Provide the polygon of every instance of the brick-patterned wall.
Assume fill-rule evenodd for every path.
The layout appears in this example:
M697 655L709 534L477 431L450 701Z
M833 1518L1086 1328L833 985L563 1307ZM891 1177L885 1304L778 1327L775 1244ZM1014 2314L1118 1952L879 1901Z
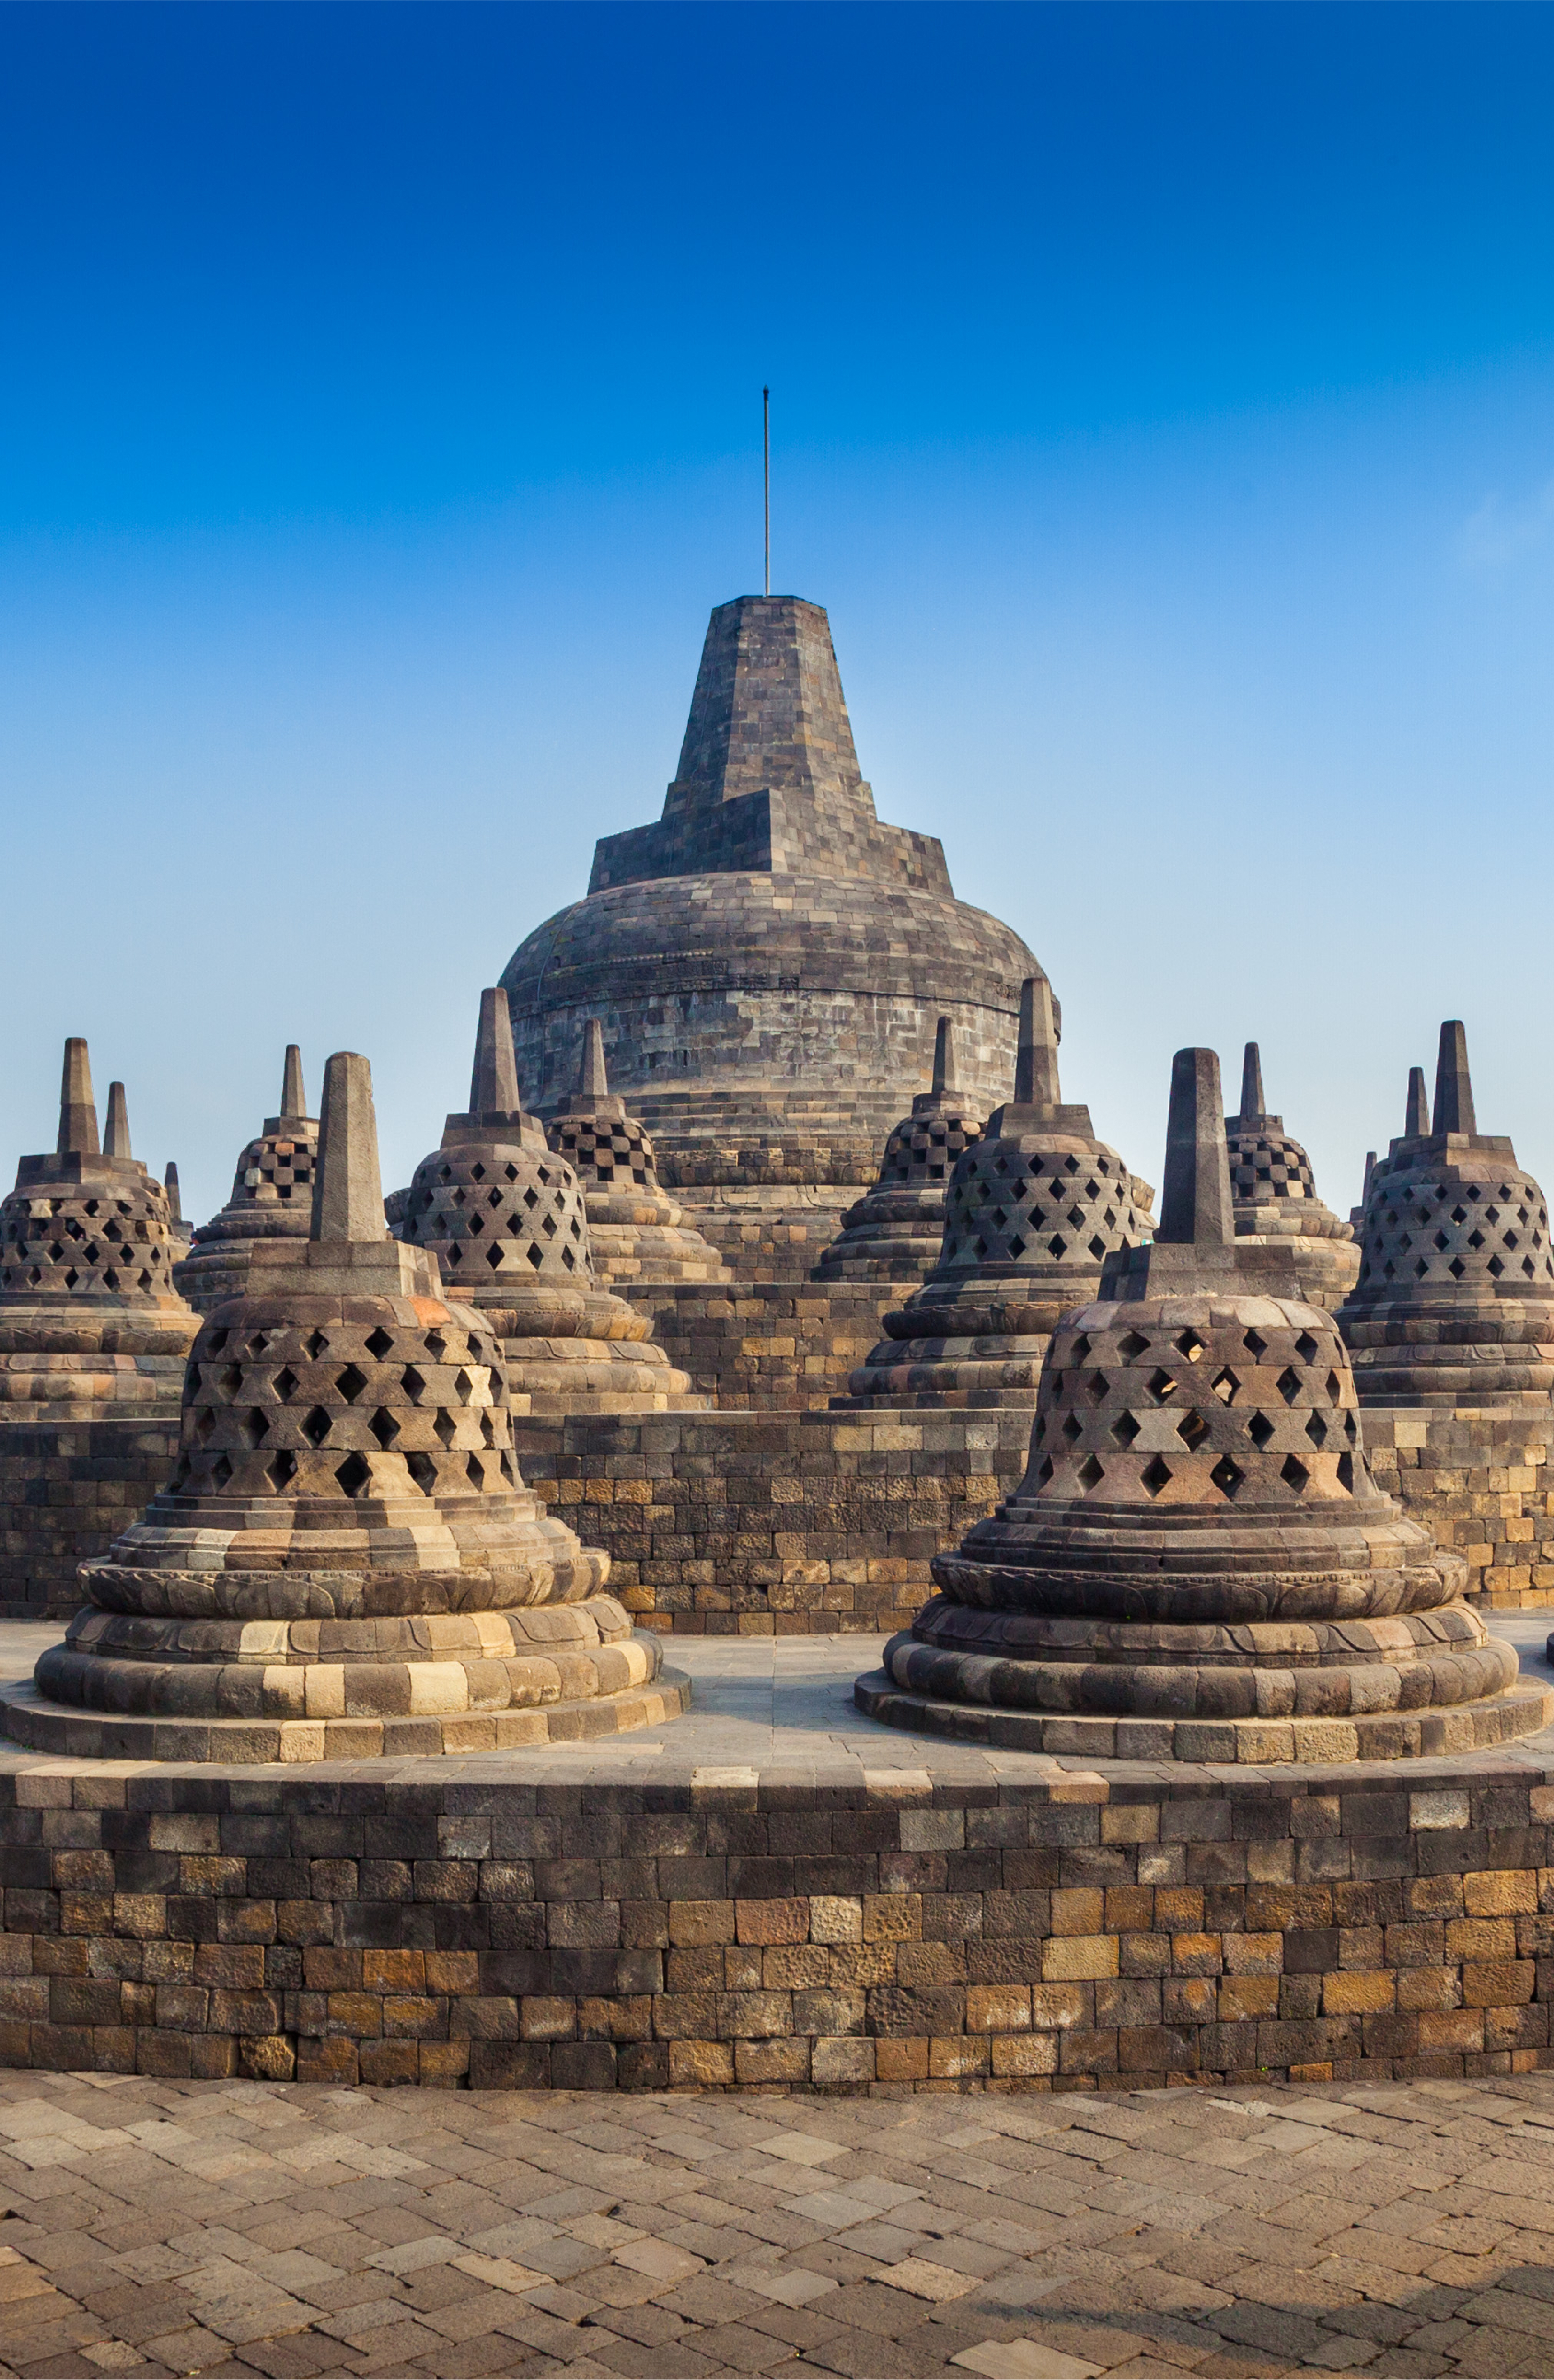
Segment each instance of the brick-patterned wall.
M841 1230L844 1214L866 1194L867 1185L842 1183L755 1191L673 1187L672 1192L689 1222L711 1244L740 1284L803 1282Z
M934 1553L951 1548L1017 1484L1026 1465L1030 1422L1023 1412L980 1414L694 1414L552 1421L514 1417L514 1442L525 1479L587 1541L612 1553L611 1589L643 1623L679 1633L803 1633L904 1627L932 1589L929 1565Z
M1522 2072L1554 2063L1554 1787L1526 1765L1224 1783L1203 1775L1110 1785L1097 1775L979 1786L889 1771L857 1781L530 1785L385 1782L361 1766L333 1779L21 1769L0 1776L0 2063L60 2070L288 2076L318 2081L653 2088L777 2083L831 2089L1107 2090L1175 2082L1317 2081Z
M904 1302L912 1283L819 1284L791 1281L770 1282L619 1284L619 1293L653 1320L653 1334L674 1366L691 1374L695 1388L723 1409L782 1412L823 1409L831 1397L844 1391L849 1375L882 1335L880 1315Z
M1512 1415L1366 1406L1362 1415L1365 1439L1377 1482L1442 1543L1458 1547L1469 1561L1468 1598L1488 1608L1554 1607L1554 1482L1548 1475L1548 1451L1554 1438L1554 1410Z
M167 1420L110 1420L57 1425L0 1424L0 1620L62 1618L79 1609L82 1599L77 1574L79 1562L102 1554L165 1482L176 1462L180 1427L176 1415Z

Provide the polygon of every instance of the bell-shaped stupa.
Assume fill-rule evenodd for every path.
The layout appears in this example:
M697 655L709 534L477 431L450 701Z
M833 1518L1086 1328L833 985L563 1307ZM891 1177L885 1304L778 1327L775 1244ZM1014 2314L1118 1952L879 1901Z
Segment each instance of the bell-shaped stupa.
M822 1254L812 1276L819 1281L921 1281L932 1269L942 1241L947 1192L960 1157L979 1136L980 1123L957 1086L953 1019L939 1018L930 1087L914 1098L911 1112L889 1134L874 1186L843 1216L843 1231Z
M1463 1025L1451 1020L1441 1025L1432 1131L1421 1069L1411 1074L1404 1133L1372 1169L1366 1199L1359 1277L1338 1315L1363 1404L1546 1412L1554 1388L1554 1264L1546 1201L1538 1184L1518 1166L1511 1138L1478 1133Z
M185 1358L200 1319L176 1291L173 1279L174 1235L166 1192L131 1153L123 1085L111 1086L104 1140L100 1144L87 1041L73 1038L66 1042L57 1145L54 1151L20 1159L14 1190L0 1203L0 1419L35 1424L176 1415Z
M177 1269L177 1285L191 1303L206 1314L228 1296L242 1294L251 1246L262 1239L309 1237L320 1124L307 1113L299 1047L286 1046L279 1114L266 1118L261 1135L246 1146L238 1158L229 1201L215 1216L194 1231L189 1251Z
M526 1489L513 1452L504 1368L487 1318L444 1297L435 1259L385 1233L368 1061L343 1053L327 1062L310 1236L255 1242L244 1293L205 1319L188 1362L177 1470L138 1523L81 1573L91 1604L37 1664L34 1694L7 1694L9 1732L30 1747L76 1755L253 1763L498 1749L657 1722L685 1706L684 1682L662 1675L658 1638L634 1633L624 1609L604 1592L610 1558L584 1546Z
M705 1402L650 1337L651 1321L601 1286L594 1274L584 1189L571 1166L550 1148L542 1123L521 1107L504 991L483 990L469 1109L448 1115L440 1147L417 1167L397 1228L403 1241L435 1251L451 1291L480 1309L504 1343L513 1409L538 1417L705 1408Z
M1317 1197L1311 1163L1305 1148L1285 1131L1281 1116L1266 1112L1258 1045L1249 1041L1244 1048L1240 1112L1225 1118L1236 1235L1262 1244L1277 1242L1289 1247L1303 1298L1320 1306L1335 1307L1353 1286L1358 1271L1359 1251L1352 1224L1337 1216Z
M935 1268L905 1305L882 1318L886 1336L850 1377L848 1395L836 1406L1034 1406L1047 1341L1062 1315L1097 1294L1105 1257L1148 1235L1148 1188L1133 1178L1116 1151L1095 1138L1087 1106L1063 1104L1058 1079L1056 1016L1049 981L1039 975L1024 983L1014 1100L993 1111L982 1134L958 1157L947 1192L941 1244Z
M1102 1297L1065 1318L1048 1348L1025 1477L1015 1494L931 1567L940 1592L885 1651L883 1670L857 1682L859 1706L890 1723L1049 1752L1253 1763L1399 1757L1486 1747L1541 1727L1554 1708L1554 1690L1518 1679L1518 1658L1462 1600L1464 1557L1437 1545L1376 1487L1367 1465L1354 1386L1334 1318L1300 1299L1289 1249L1235 1237L1218 1058L1191 1049L1174 1059L1161 1225L1154 1241L1108 1259Z
M719 1282L732 1278L717 1251L696 1231L659 1182L652 1142L645 1128L608 1087L601 1025L592 1018L586 1025L577 1088L556 1110L546 1129L550 1147L571 1167L583 1190L595 1276L607 1286L617 1283Z

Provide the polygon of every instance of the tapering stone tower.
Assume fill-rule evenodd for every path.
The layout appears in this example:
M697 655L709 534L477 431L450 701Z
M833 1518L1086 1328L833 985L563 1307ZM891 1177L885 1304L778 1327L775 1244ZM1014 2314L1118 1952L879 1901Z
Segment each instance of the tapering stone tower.
M176 1284L191 1304L206 1314L225 1298L242 1293L251 1247L260 1240L273 1238L307 1239L310 1229L319 1124L307 1111L299 1047L286 1046L279 1114L265 1119L261 1134L245 1147L237 1160L231 1195L225 1208L194 1232L189 1252L176 1271Z
M176 1161L169 1161L164 1169L164 1186L168 1204L171 1238L175 1269L175 1284L182 1292L181 1283L177 1282L176 1266L188 1255L191 1241L191 1233L182 1212L178 1169Z
M11 1736L35 1748L89 1756L254 1762L501 1749L658 1721L683 1707L682 1682L661 1676L658 1639L634 1633L621 1606L604 1593L609 1556L584 1546L526 1489L514 1457L501 1353L485 1318L443 1297L435 1259L385 1234L369 1067L365 1058L343 1052L327 1063L310 1237L256 1241L244 1293L206 1318L188 1361L179 1463L169 1487L83 1578L91 1604L36 1665L36 1694L6 1696Z
M1477 1131L1463 1025L1450 1020L1440 1029L1432 1131L1421 1069L1411 1074L1404 1133L1372 1170L1366 1196L1359 1280L1339 1313L1362 1404L1548 1412L1554 1385L1554 1263L1546 1203L1539 1185L1518 1166L1511 1139Z
M891 1723L1029 1748L1129 1758L1268 1762L1388 1759L1485 1747L1539 1728L1554 1709L1554 1691L1518 1681L1517 1658L1460 1599L1466 1564L1399 1512L1370 1477L1350 1366L1332 1317L1299 1299L1290 1251L1235 1237L1218 1060L1211 1050L1184 1050L1174 1060L1162 1216L1155 1242L1110 1256L1100 1299L1066 1317L1046 1354L1026 1475L1017 1492L931 1568L940 1592L856 1688L860 1706Z
M992 1113L981 1136L962 1150L949 1184L941 1244L935 1268L906 1305L882 1318L886 1335L851 1377L848 1396L835 1406L1034 1406L1047 1340L1063 1314L1096 1295L1105 1257L1145 1237L1151 1227L1147 1186L1135 1181L1115 1151L1094 1137L1087 1106L1063 1104L1058 1079L1058 1025L1049 983L1039 975L1024 985L1014 1099Z
M874 1186L843 1218L843 1230L814 1268L816 1281L921 1281L933 1267L942 1240L946 1195L959 1158L979 1135L980 1122L968 1109L957 1083L953 1018L941 1017L938 1024L930 1088L914 1098L911 1112L890 1134Z
M110 1091L105 1147L100 1144L87 1043L75 1038L66 1043L56 1148L20 1160L15 1189L0 1203L0 1495L6 1512L0 1535L0 1614L28 1618L73 1607L79 1560L102 1549L124 1518L125 1499L141 1500L167 1474L186 1354L200 1320L173 1288L173 1223L165 1190L131 1154L123 1085Z
M520 1104L505 993L495 987L483 991L468 1111L448 1114L441 1145L418 1166L396 1228L406 1243L435 1251L451 1289L482 1311L504 1342L515 1412L540 1416L701 1409L705 1402L650 1338L651 1322L605 1289L595 1277L584 1191L573 1168L548 1147L544 1126Z
M1248 1041L1244 1050L1240 1113L1225 1118L1236 1234L1258 1242L1287 1244L1302 1294L1309 1303L1334 1308L1353 1286L1359 1269L1359 1250L1351 1223L1342 1220L1317 1197L1310 1161L1304 1148L1284 1131L1282 1117L1265 1111L1261 1064L1257 1043Z
M881 823L859 768L825 611L794 597L742 598L716 609L710 618L679 763L659 821L600 842L588 895L537 928L502 976L512 1002L520 1075L535 1111L549 1118L572 1085L578 1039L589 1017L601 1020L615 1087L653 1135L662 1179L746 1279L802 1279L876 1173L883 1141L928 1075L938 1017L953 1015L966 1099L977 1113L992 1105L1013 1062L1020 983L1037 965L1020 939L995 919L955 900L938 841Z
M690 1224L659 1183L652 1140L622 1099L609 1092L601 1022L592 1018L586 1028L577 1089L558 1108L547 1129L548 1144L572 1169L583 1189L595 1275L604 1284L727 1281L732 1276L717 1252Z

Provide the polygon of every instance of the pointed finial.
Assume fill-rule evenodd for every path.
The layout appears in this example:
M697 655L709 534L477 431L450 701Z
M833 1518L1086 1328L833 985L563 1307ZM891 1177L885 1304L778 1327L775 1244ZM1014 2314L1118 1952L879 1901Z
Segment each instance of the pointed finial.
M103 1149L105 1156L127 1160L132 1157L127 1119L125 1087L122 1082L115 1081L109 1085Z
M939 1097L958 1090L953 1022L948 1016L938 1019L931 1084L932 1096Z
M1474 1135L1476 1127L1463 1025L1458 1020L1444 1021L1440 1027L1435 1099L1435 1132Z
M1410 1069L1406 1101L1403 1137L1408 1138L1423 1138L1430 1135L1430 1121L1424 1070L1417 1065Z
M292 1044L286 1047L284 1069L280 1115L287 1119L304 1119L307 1115L299 1045Z
M1199 1248L1232 1245L1234 1238L1227 1138L1224 1131L1220 1063L1216 1051L1205 1049L1185 1049L1173 1057L1160 1225L1156 1239L1170 1243L1188 1243Z
M169 1208L170 1217L174 1222L182 1222L182 1215L178 1169L176 1161L169 1161L164 1172L164 1187Z
M1363 1206L1368 1197L1373 1174L1377 1160L1377 1151L1367 1151L1366 1158L1362 1187L1361 1205Z
M520 1106L507 994L502 988L489 988L481 991L479 1026L469 1099L469 1113L515 1112Z
M310 1237L316 1242L378 1243L386 1237L370 1062L364 1055L337 1052L326 1061Z
M101 1152L87 1041L80 1038L69 1038L65 1044L57 1148L59 1154L96 1155Z
M1244 1117L1265 1114L1263 1084L1258 1046L1254 1040L1244 1044L1240 1114Z
M585 1027L578 1078L578 1094L581 1098L601 1099L608 1097L608 1089L601 1025L598 1019L589 1019Z
M1022 987L1019 1034L1014 1097L1014 1105L1054 1107L1061 1104L1057 1061L1057 1036L1050 981L1042 975L1026 979Z

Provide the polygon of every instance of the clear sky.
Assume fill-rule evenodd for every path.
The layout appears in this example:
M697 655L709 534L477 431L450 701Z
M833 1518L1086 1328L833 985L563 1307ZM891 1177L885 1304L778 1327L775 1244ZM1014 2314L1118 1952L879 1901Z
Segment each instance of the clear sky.
M1554 1189L1548 1046L1554 501L1554 14L1544 6L842 5L30 6L0 8L0 763L6 896L0 952L0 1167L52 1142L62 1038L88 1034L100 1093L124 1076L138 1155L178 1159L192 1218L222 1203L238 1147L277 1102L283 1044L301 1040L312 1095L334 1047L372 1057L388 1185L404 1180L465 1093L478 994L535 923L585 888L594 837L655 817L675 759L708 609L760 585L759 385L774 397L773 586L829 606L863 764L883 818L942 835L957 890L1021 930L1063 999L1065 1092L1157 1183L1172 1050L1262 1044L1268 1089L1344 1211L1446 1014L1466 1019L1481 1114Z

